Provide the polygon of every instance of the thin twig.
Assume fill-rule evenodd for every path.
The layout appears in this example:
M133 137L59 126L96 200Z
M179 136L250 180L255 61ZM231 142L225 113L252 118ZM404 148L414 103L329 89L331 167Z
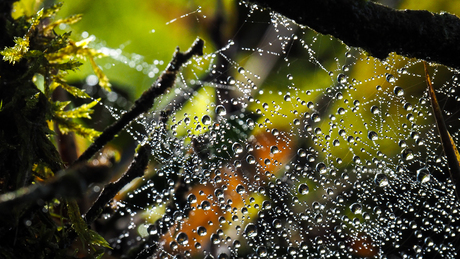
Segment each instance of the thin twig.
M88 225L92 224L101 214L104 208L124 186L131 182L135 178L143 176L149 160L149 155L151 151L150 147L147 145L145 145L140 147L137 154L129 168L121 178L116 182L107 184L97 199L88 211L84 217L85 220Z
M104 130L104 131L90 146L74 163L86 161L99 151L103 146L113 139L116 134L141 114L148 111L153 105L155 97L156 98L162 94L168 89L174 85L177 74L182 65L195 55L203 55L204 40L198 38L185 53L180 52L178 46L175 52L173 58L165 70L150 88L144 92L140 98L136 100L132 108L126 113L121 116L121 118Z
M441 108L437 100L436 94L429 75L427 66L426 62L423 62L424 66L426 81L427 85L429 89L430 96L430 100L432 107L434 115L444 152L446 156L448 164L450 176L452 180L456 187L455 192L457 199L460 199L458 193L460 186L460 155L458 150L448 130L443 117Z

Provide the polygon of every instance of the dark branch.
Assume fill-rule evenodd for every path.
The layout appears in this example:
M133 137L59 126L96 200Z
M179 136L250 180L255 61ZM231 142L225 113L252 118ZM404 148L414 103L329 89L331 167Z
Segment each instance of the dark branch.
M104 131L90 146L75 162L76 163L87 161L106 144L119 132L132 121L141 114L148 111L153 105L154 99L163 94L166 90L174 85L177 73L183 64L189 60L193 55L203 55L203 51L204 41L198 38L185 53L179 52L179 48L175 51L173 58L165 70L150 88L144 92L140 98L136 100L132 108L126 113L121 116L121 118L104 130Z
M36 202L40 200L44 201L48 201L54 198L62 197L67 198L80 197L91 183L99 183L105 181L108 177L110 175L108 166L96 166L80 165L61 172L58 176L42 185L41 184L37 184L22 188L14 192L4 194L0 196L0 210L3 214L10 213L14 210L18 209L22 206L28 205L29 203Z
M413 57L450 66L459 69L460 63L460 20L457 16L447 13L435 14L427 11L411 10L397 10L364 0L311 0L307 1L299 0L282 1L276 0L252 0L252 2L271 9L295 21L300 24L305 25L323 34L329 34L341 40L347 45L361 48L377 58L384 59L392 52L409 57Z
M140 147L137 154L129 168L121 178L117 182L108 184L91 207L84 217L87 224L93 223L101 214L104 208L123 187L134 179L138 177L142 177L146 168L148 164L150 151L150 147L147 145L145 145Z

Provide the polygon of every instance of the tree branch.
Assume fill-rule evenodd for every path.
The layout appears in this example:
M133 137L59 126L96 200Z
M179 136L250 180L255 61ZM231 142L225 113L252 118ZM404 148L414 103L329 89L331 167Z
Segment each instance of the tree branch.
M149 155L151 150L148 144L140 147L137 154L129 168L121 178L116 182L107 184L97 199L85 215L84 218L87 224L89 225L95 221L99 217L102 212L104 208L123 187L134 179L138 177L142 177L147 166L149 159Z
M277 12L301 24L309 27L322 34L329 34L341 40L349 46L359 47L380 59L384 59L392 52L408 57L413 57L442 64L460 69L460 24L460 20L457 16L446 13L437 14L426 11L412 10L397 10L365 0L311 0L307 1L299 0L282 1L274 0L250 0L252 2Z
M57 197L71 198L81 196L86 190L91 183L97 183L105 181L110 174L110 168L107 166L97 166L79 165L62 171L59 175L43 184L37 184L22 188L16 191L1 195L0 196L0 207L1 215L11 213L19 207L27 205L30 203L40 200L47 201Z
M193 55L203 55L204 40L198 38L185 53L180 52L178 46L175 52L173 58L165 70L150 88L144 92L140 98L136 100L132 108L121 116L122 117L104 130L104 131L74 163L84 162L88 160L106 144L119 132L132 121L141 114L148 111L153 105L154 99L164 93L166 90L174 85L177 73L183 64L189 60Z

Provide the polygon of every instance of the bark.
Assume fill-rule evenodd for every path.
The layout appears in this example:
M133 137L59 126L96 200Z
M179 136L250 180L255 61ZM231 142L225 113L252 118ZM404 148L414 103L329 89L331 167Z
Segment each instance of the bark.
M332 35L350 46L361 48L373 56L383 60L392 52L408 57L412 57L446 65L460 70L460 20L457 16L447 13L436 14L427 11L413 10L397 10L365 0L292 0L287 1L271 0L252 0L252 2L277 12L295 21L299 24L307 26L320 33Z

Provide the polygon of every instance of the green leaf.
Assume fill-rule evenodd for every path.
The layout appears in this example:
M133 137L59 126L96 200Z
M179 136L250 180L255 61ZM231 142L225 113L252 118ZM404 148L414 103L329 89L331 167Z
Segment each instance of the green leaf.
M0 51L0 54L3 55L3 59L4 61L8 61L13 64L21 60L28 51L29 49L29 41L28 37L14 37L15 46L11 47L7 47L2 51Z
M66 24L70 25L76 23L82 19L82 15L80 14L76 14L78 15L73 15L69 17L64 19L60 19L51 23L44 29L45 31L45 32L53 30L53 29L61 24Z
M90 115L95 111L91 109L91 108L95 106L100 100L101 99L98 99L88 104L84 104L78 107L68 111L60 110L55 114L60 117L65 119L70 118L84 118L91 119Z
M80 66L84 64L80 62L75 60L70 60L70 61L62 63L57 63L51 64L51 66L57 69L62 70L75 70Z
M55 83L58 84L51 87L50 85L50 89L51 91L53 90L58 86L60 86L68 92L74 96L80 98L90 98L90 97L85 91L75 87L68 85L63 79L56 77L54 77Z
M111 85L108 78L99 67L95 62L93 57L89 55L89 59L92 66L93 70L98 78L99 80L99 84L101 87L107 91L111 91Z
M90 128L87 128L78 123L65 119L56 116L54 119L58 124L61 131L65 134L69 133L70 132L74 132L90 140L91 141L93 140L101 134L101 132L95 130Z

